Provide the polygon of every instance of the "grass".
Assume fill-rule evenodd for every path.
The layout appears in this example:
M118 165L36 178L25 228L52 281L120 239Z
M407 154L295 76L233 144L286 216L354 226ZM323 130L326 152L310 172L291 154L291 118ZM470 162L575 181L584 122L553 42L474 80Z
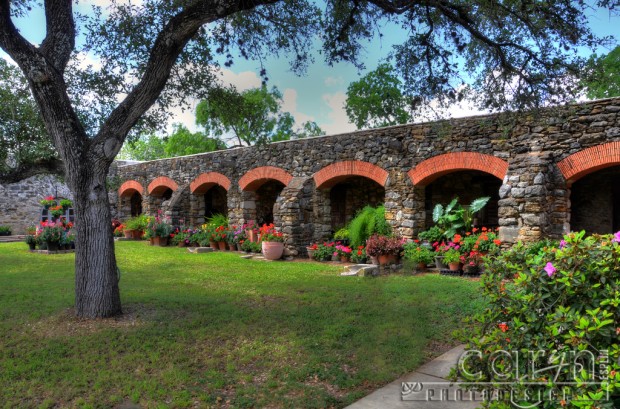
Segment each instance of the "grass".
M125 317L115 320L78 321L69 311L73 303L73 255L48 256L28 253L23 243L0 244L0 407L111 407L132 402L148 408L219 407L263 407L282 408L343 407L417 367L455 343L450 335L463 319L484 307L478 282L435 275L368 278L339 276L340 268L316 263L267 262L241 259L236 253L191 254L180 248L152 248L141 242L118 242L116 255L122 272L121 287Z

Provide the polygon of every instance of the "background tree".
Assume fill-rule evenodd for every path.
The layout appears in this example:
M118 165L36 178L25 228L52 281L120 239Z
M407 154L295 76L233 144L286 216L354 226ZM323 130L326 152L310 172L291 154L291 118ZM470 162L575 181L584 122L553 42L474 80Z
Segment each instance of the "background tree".
M593 55L589 61L586 79L582 80L582 84L586 89L586 94L589 99L599 99L620 96L620 46L618 46L606 55L601 56Z
M14 182L41 173L64 174L64 169L49 138L35 102L32 97L26 80L19 69L10 65L4 60L0 58L0 182Z
M320 128L315 124L299 132L294 130L295 120L290 113L281 111L282 95L275 86L269 91L266 86L246 90L239 93L234 86L212 88L207 99L201 101L196 107L196 123L205 127L208 132L228 142L233 142L233 146L247 146L264 143L287 140L307 134L311 131L321 133Z
M262 62L267 55L289 54L292 72L302 74L312 59L312 42L319 37L323 43L323 54L329 64L347 60L362 69L361 48L389 22L407 31L402 44L394 46L393 57L406 93L419 103L442 96L446 101L459 99L459 88L466 82L479 92L481 103L491 109L534 106L573 99L574 89L562 79L577 75L585 62L574 50L583 46L593 50L603 43L587 28L585 11L594 5L615 10L618 0L497 1L475 1L333 0L320 4L305 0L204 0L112 2L104 12L98 7L91 15L75 16L72 0L43 0L47 33L39 46L29 43L14 25L13 18L26 15L39 5L36 0L0 0L0 46L25 74L49 136L65 168L66 180L74 196L77 235L75 291L77 315L87 317L106 317L122 313L106 186L108 169L127 137L149 127L157 129L172 105L187 103L192 97L207 98L217 64L213 55L221 55L229 66L237 56ZM98 64L88 64L85 57L97 58Z
M357 129L372 128L402 124L412 121L412 117L408 105L408 100L401 91L402 83L395 74L392 66L387 63L382 63L374 70L349 85L346 92L347 96L345 107L349 120L356 125Z
M117 156L117 159L126 160L147 161L165 158L166 156L165 148L166 142L163 138L154 134L144 134L132 141L129 141L125 143Z

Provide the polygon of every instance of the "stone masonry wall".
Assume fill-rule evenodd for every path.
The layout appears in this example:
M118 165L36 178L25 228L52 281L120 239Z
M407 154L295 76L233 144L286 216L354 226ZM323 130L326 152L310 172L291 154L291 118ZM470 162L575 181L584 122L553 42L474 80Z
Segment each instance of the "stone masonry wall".
M301 249L308 244L311 236L315 241L328 234L331 208L325 200L331 187L351 176L363 176L379 182L384 187L387 218L398 233L410 237L425 228L427 216L425 210L425 187L443 175L468 170L481 171L494 176L501 182L497 207L501 238L506 241L534 240L543 236L557 237L570 229L570 186L574 179L601 168L620 164L620 99L616 98L544 110L537 113L488 115L435 122L399 126L277 143L257 147L232 149L224 151L160 160L120 167L119 174L123 181L136 181L144 188L143 202L149 203L148 187L158 177L167 176L177 184L176 211L191 213L192 195L190 185L200 174L216 172L230 181L227 193L229 219L234 223L246 222L256 210L254 183L258 185L270 179L285 181L285 185L274 207L274 218L286 234L289 247ZM321 180L318 187L314 177L322 170L333 164L341 164ZM590 154L588 150L601 145L605 154ZM582 160L581 151L588 152Z

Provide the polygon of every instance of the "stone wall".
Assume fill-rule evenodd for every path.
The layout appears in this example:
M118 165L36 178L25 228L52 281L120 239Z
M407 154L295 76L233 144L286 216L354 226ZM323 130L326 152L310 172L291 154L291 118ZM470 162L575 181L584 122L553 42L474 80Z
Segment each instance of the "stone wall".
M285 231L288 246L300 249L312 240L318 240L330 234L332 210L329 201L331 189L355 177L369 179L383 187L387 218L399 234L410 237L427 226L427 187L449 173L455 181L463 171L483 172L496 180L496 209L501 238L506 241L534 240L543 236L558 237L569 230L571 213L570 185L587 174L603 168L620 164L620 98L544 110L537 113L490 115L392 127L298 140L155 161L120 167L119 174L127 184L118 191L121 197L139 190L143 196L144 209L151 213L159 209L183 218L195 214L198 203L193 194L216 184L227 189L228 215L232 223L241 223L255 217L261 185L276 180L285 186L278 196L273 211L275 222ZM175 192L169 203L153 201L157 191L167 185ZM473 179L461 178L459 189L467 191ZM433 189L432 195L447 197L451 194ZM123 206L117 206L120 217L124 217Z
M17 235L24 234L27 227L31 225L36 225L40 220L42 208L39 202L47 196L52 196L72 199L72 195L67 187L61 179L55 176L43 175L45 176L36 176L29 178L17 183L0 185L0 225L11 226L12 234Z

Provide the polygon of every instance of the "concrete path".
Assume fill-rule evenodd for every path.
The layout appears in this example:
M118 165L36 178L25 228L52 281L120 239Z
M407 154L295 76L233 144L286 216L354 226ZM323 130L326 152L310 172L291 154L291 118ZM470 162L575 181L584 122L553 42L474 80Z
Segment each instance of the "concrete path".
M482 402L467 401L469 394L463 390L463 399L454 400L459 388L448 386L446 379L452 367L454 367L464 350L464 346L459 346L422 366L415 371L398 379L347 407L347 409L471 409L478 408ZM403 387L403 382L409 383Z

